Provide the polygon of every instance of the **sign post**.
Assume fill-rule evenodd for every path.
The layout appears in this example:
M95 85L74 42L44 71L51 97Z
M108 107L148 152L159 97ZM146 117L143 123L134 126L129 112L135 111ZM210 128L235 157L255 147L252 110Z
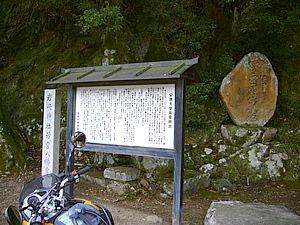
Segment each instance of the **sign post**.
M174 186L172 220L172 225L180 225L182 221L183 159L184 132L185 90L186 81L191 73L190 67L199 62L198 58L188 60L184 60L144 63L126 64L110 66L64 69L62 75L52 79L46 84L58 84L65 83L69 85L68 94L66 148L67 159L71 151L71 137L74 132L81 131L85 133L87 138L87 144L80 150L119 154L166 158L174 160ZM73 162L66 170L70 172L74 167ZM70 194L74 192L71 187Z
M59 164L59 153L60 131L60 123L61 101L61 93L55 89L46 89L44 92L44 108L43 123L43 127L42 162L42 175L53 173L58 174Z

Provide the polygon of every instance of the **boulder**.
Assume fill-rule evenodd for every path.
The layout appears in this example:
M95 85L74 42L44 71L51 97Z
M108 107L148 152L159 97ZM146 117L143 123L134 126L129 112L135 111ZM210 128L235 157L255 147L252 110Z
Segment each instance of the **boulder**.
M184 180L183 189L184 194L191 194L199 192L199 191L209 187L210 185L210 176L207 174L200 174L200 175L187 179Z
M261 136L263 130L258 127L248 127L248 128L230 125L222 125L221 128L221 133L225 143L232 145L232 146L247 147L256 143Z
M269 225L293 225L300 224L300 216L292 212L284 206L268 205L260 203L245 204L245 203L237 201L224 201L220 202L213 202L208 210L205 218L204 225L254 225L258 224Z
M291 158L288 154L288 150L287 146L276 143L270 144L265 143L265 144L259 142L247 147L233 148L229 145L223 145L219 150L217 159L219 160L214 164L214 171L208 171L209 174L213 175L218 174L217 178L225 178L232 182L243 181L247 181L247 183L253 183L274 178L289 178L291 173L296 177L297 170L298 166L295 167L298 157Z
M106 168L104 171L104 176L105 178L123 182L126 182L136 180L140 178L140 171L137 169L129 167L109 167L111 168Z
M116 181L113 181L109 183L106 188L107 188L108 192L110 192L117 195L121 196L125 196L126 194L130 193L131 189L132 188L129 183L120 182Z
M254 52L255 53L250 53L243 58L237 65L223 80L220 89L220 93L223 101L233 121L237 125L253 125L264 126L274 114L276 106L278 91L278 81L271 64L267 58L267 57L260 53Z
M216 180L212 181L212 187L218 192L229 192L233 187L233 185L229 180L223 178Z
M144 172L150 177L160 177L158 176L166 177L167 174L173 174L174 164L173 165L173 160L162 158L152 157L148 157L134 156L133 158L134 162L134 166L140 170Z
M262 137L262 143L266 143L271 141L274 136L276 135L277 131L277 129L273 128L267 128L263 134Z
M163 220L162 218L157 216L158 215L150 215L146 217L146 221L150 222L154 224L162 224Z

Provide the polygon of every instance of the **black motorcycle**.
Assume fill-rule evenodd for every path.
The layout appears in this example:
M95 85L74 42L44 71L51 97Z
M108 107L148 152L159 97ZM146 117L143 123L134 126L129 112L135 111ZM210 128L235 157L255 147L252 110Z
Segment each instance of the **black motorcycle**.
M78 182L79 176L89 171L93 167L89 165L78 171L73 171L72 173L59 175L49 174L35 178L29 182L25 184L20 194L19 201L19 208L10 205L5 211L5 217L9 225L114 225L113 217L108 209L96 203L83 199L71 198L69 194L64 189L69 185ZM72 138L72 142L74 147L70 156L73 152L75 147L79 148L85 145L86 138L83 132L76 132ZM70 158L67 162L69 165Z

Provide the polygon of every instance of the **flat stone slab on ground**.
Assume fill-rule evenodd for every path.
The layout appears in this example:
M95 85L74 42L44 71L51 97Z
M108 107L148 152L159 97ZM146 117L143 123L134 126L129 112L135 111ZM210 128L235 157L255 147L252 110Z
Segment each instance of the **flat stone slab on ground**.
M284 206L269 205L260 203L246 204L242 202L236 201L223 201L219 202L213 202L208 210L205 218L204 225L258 225L300 225L300 216L292 212Z
M137 169L130 167L109 167L111 168L106 168L104 171L104 177L108 179L125 182L136 180L140 178L140 171Z

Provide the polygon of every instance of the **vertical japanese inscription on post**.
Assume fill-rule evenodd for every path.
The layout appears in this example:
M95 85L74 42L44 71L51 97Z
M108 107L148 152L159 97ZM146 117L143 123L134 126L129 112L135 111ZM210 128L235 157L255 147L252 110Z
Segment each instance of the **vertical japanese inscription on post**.
M175 84L157 84L155 85L136 85L124 86L78 87L76 93L76 107L75 130L85 132L87 137L87 141L91 143L112 144L119 145L138 146L158 148L163 148L174 149L174 123L175 101Z
M56 90L52 89L45 90L44 102L44 106L43 127L43 135L42 156L42 174L48 174L53 172L54 163L53 156L54 134L55 112L55 100Z

